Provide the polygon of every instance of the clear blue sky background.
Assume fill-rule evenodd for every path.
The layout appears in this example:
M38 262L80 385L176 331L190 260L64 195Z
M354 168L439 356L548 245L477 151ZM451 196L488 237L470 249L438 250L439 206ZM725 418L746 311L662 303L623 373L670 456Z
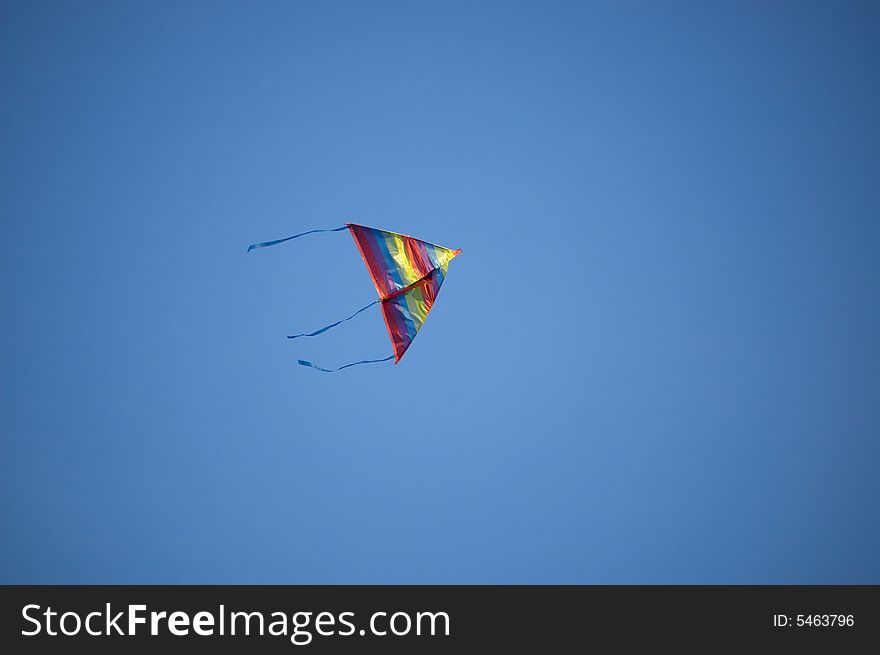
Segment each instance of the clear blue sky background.
M4 582L515 583L853 583L880 582L880 401L880 260L877 253L880 198L880 15L876 3L614 2L585 3L3 2L0 9L2 292L2 454L0 458L0 579ZM348 234L322 235L246 255L247 244L348 221L395 230L464 251L452 264L434 311L403 361L327 375L295 365L299 356L329 366L392 352L377 307L319 339L288 342L284 335L338 319L376 297L367 272Z

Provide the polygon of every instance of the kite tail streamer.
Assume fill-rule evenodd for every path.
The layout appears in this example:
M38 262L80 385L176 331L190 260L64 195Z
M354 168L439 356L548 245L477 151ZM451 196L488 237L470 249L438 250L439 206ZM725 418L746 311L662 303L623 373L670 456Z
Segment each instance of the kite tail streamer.
M324 372L332 373L350 367L363 364L378 363L388 361L395 358L393 354L383 359L363 360L351 363L341 366L335 369L326 369L304 360L298 360L298 364L309 367Z
M347 225L333 229L316 229L284 238L250 245L247 251L248 253L255 249L276 245L287 241L311 234L321 232L339 232L348 229Z
M294 335L288 335L287 339L293 339L301 337L311 337L319 335L346 321L350 320L367 309L380 302L380 300L375 300L364 307L358 310L350 316L310 333L305 333Z

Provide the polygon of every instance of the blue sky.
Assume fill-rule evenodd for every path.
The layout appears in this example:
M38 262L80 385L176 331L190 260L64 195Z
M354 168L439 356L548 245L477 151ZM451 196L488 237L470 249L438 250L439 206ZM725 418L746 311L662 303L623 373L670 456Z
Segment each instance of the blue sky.
M880 46L876 3L742 2L345 2L3 2L0 6L0 221L3 241L0 430L0 580L9 583L662 583L880 583L880 402L878 211L880 204ZM348 234L323 234L247 255L247 244L350 221L401 232L460 249L428 321L400 365L363 366L330 376L295 365L298 357L329 366L392 352L378 308L315 340L286 341L285 336L339 319L376 297L367 272Z

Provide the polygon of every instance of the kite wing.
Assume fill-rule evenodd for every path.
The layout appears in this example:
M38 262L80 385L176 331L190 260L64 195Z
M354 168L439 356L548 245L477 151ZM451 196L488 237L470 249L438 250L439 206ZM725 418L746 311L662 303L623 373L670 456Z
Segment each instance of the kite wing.
M396 293L423 279L436 269L443 267L462 251L446 248L405 235L354 224L347 225L357 245L381 299L386 300Z
M387 299L382 301L382 310L388 332L394 348L395 363L399 362L424 322L433 305L446 274L447 264L443 265L433 270L421 280Z

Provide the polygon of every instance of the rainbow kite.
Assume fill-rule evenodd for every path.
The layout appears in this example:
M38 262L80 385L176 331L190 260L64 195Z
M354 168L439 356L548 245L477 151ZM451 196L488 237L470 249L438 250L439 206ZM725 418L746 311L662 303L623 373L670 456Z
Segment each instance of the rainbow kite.
M281 239L250 245L248 251L274 245L313 233L350 231L375 285L379 298L348 317L312 332L288 336L289 339L317 336L356 316L377 303L381 303L384 319L395 353L383 359L363 360L331 369L322 368L304 360L298 360L299 364L327 372L333 372L360 364L383 362L393 359L398 363L414 339L431 309L446 275L448 264L462 250L453 250L397 233L349 223L336 229L313 230Z

